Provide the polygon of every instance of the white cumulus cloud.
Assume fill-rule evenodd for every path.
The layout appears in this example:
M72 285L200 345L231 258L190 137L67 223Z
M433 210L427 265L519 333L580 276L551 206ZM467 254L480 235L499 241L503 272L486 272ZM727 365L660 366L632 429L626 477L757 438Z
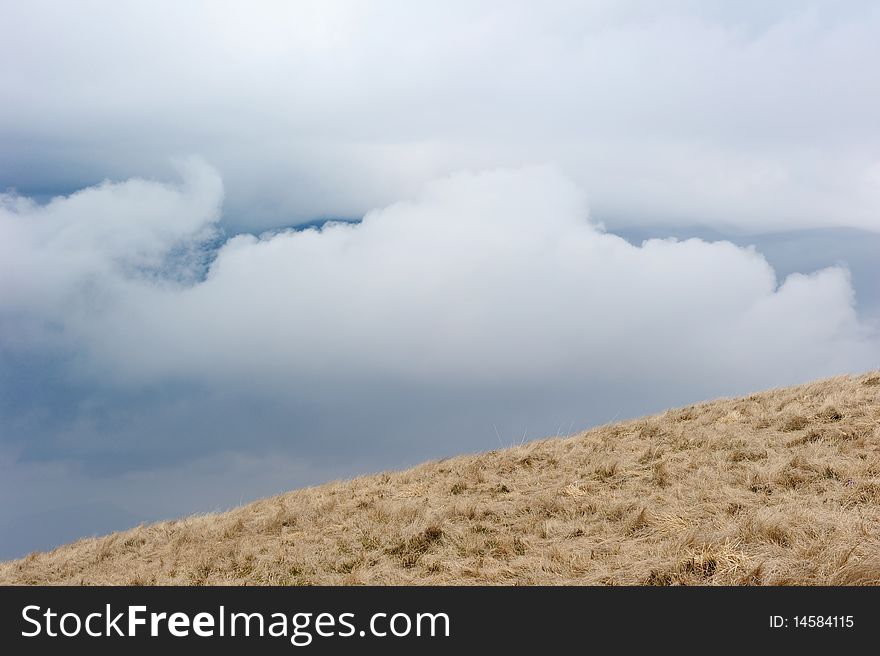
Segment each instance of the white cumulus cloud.
M6 198L0 220L4 243L2 310L57 326L85 357L86 369L133 383L175 379L257 385L306 399L336 384L372 386L382 381L459 386L597 382L624 379L678 382L727 379L734 385L753 386L863 368L878 360L877 337L858 318L847 270L835 267L779 279L761 253L726 242L653 240L635 246L590 222L583 192L554 166L458 173L431 182L413 198L368 212L359 224L329 224L322 228L232 237L220 247L204 278L184 282L161 275L161 258L200 243L218 217L222 185L209 166L191 161L180 187L140 180L96 186L42 206L17 198Z

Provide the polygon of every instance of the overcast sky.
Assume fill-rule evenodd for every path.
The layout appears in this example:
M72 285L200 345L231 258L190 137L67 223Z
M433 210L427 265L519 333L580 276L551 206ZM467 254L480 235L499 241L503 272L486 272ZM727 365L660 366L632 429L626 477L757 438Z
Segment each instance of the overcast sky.
M871 2L321 2L3 2L0 10L0 316L0 558L148 520L222 508L295 487L546 436L714 397L880 367L880 83L870 63L880 61L880 7Z

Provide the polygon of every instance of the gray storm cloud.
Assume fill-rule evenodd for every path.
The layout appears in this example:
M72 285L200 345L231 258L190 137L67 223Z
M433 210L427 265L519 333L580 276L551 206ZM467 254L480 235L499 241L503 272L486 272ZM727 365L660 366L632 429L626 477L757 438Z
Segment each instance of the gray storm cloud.
M173 253L198 253L218 219L223 187L215 171L199 160L190 160L178 186L140 180L101 184L43 206L9 195L0 206L3 338L20 340L25 348L40 348L42 338L77 352L78 373L140 386L168 379L230 384L243 380L272 394L311 399L338 385L371 387L379 381L470 386L630 378L710 380L722 378L753 386L863 368L878 356L877 336L859 320L847 271L838 267L791 275L781 282L761 253L726 242L650 240L635 246L590 222L583 192L554 166L458 173L429 183L416 197L368 212L360 223L232 237L220 246L203 279L180 279Z

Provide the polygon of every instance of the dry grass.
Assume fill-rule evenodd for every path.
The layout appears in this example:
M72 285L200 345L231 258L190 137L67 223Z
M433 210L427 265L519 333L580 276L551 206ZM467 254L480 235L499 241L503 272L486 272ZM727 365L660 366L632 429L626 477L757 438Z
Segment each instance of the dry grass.
M541 440L513 448L428 463L407 471L380 474L288 493L227 512L144 526L0 564L0 583L13 584L712 584L880 584L880 376L877 372L677 409L653 417L604 426L570 438Z

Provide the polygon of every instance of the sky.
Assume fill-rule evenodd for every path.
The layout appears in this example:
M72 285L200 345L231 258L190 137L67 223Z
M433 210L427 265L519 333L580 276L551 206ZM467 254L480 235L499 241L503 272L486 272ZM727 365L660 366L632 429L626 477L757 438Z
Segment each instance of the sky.
M0 544L0 557L15 557L77 538L163 518L229 508L267 494L466 452L482 451L704 400L880 367L880 81L867 63L880 59L880 8L872 2L323 2L4 2L0 8Z

